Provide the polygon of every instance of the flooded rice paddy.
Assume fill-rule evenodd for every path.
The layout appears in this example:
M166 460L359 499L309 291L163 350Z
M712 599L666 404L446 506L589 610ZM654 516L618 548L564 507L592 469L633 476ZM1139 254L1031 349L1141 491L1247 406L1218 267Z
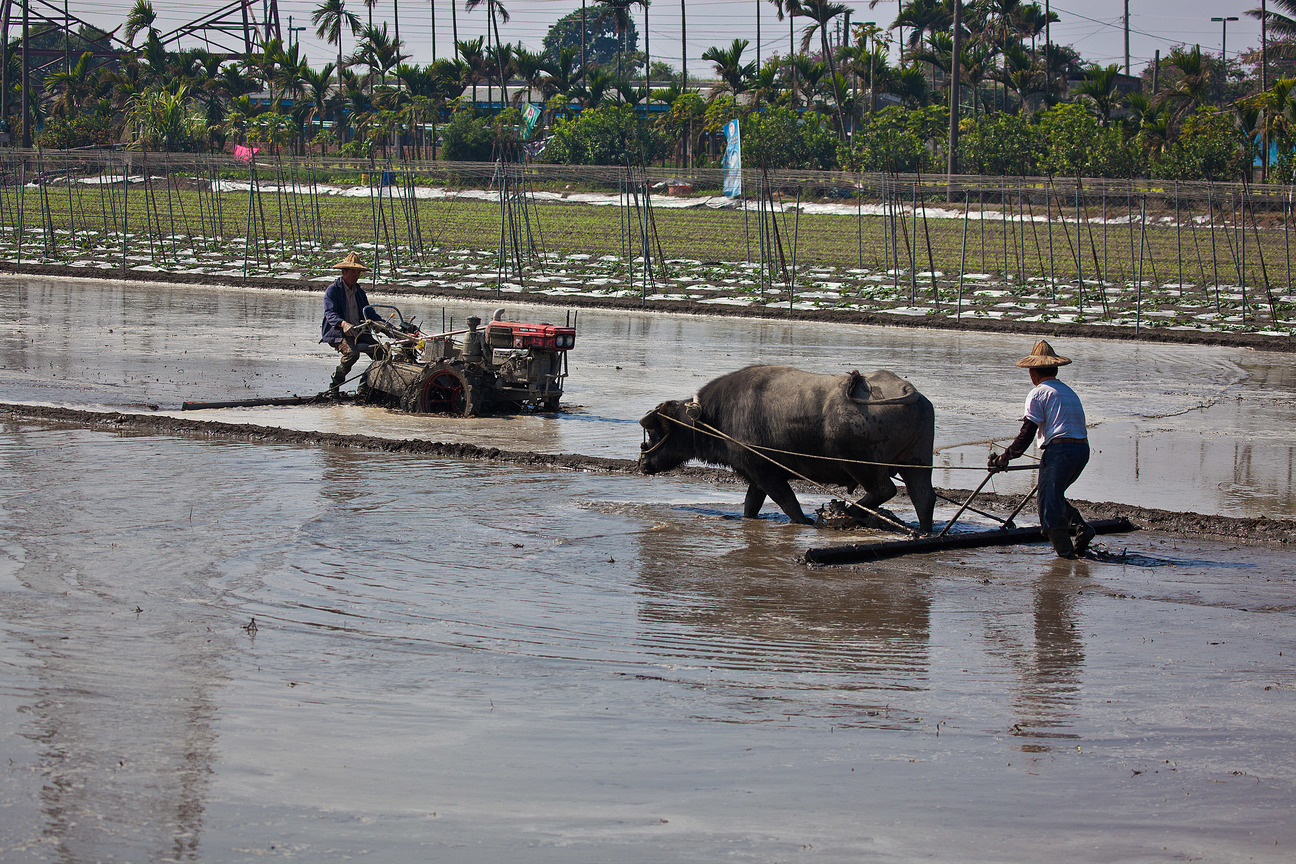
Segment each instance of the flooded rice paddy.
M1142 532L1099 538L1121 563L1055 561L1042 545L959 551L855 567L810 569L796 560L806 547L852 537L789 524L778 510L741 521L741 488L670 476L645 478L195 435L127 434L11 416L0 431L0 657L1 857L6 861L442 860L447 861L1289 861L1296 834L1294 560L1287 550ZM712 377L758 359L823 371L892 367L926 392L937 406L938 486L969 489L981 479L988 439L1015 435L1026 376L1010 364L1031 346L1019 337L581 311L564 414L475 420L417 417L351 405L185 412L186 418L633 459L640 440L636 419L663 399L687 396ZM308 294L9 278L0 294L0 382L5 402L177 415L180 402L316 392L334 364L317 339L320 299ZM1054 340L1076 362L1062 373L1085 397L1095 454L1075 497L1231 516L1293 517L1293 357L1233 349ZM401 298L401 307L437 323L492 309ZM564 312L522 307L510 315L557 320ZM1014 492L1015 476L995 480L997 492Z

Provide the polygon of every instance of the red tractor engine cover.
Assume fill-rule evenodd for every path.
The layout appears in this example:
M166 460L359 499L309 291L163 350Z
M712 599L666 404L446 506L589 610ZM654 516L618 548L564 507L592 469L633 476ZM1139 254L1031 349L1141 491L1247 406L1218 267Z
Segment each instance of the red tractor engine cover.
M486 325L486 341L491 348L531 348L556 351L567 351L574 347L575 329L571 327L559 326L548 324L526 323L503 321L492 321Z

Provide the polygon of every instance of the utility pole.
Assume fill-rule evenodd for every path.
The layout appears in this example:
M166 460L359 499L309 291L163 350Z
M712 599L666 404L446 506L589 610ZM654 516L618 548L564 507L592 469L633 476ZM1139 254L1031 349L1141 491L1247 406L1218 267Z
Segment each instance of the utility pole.
M1229 21L1237 21L1240 19L1236 16L1229 16L1225 17L1212 17L1211 22L1220 22L1222 26L1221 59L1221 63L1224 68L1224 79L1222 84L1226 86L1227 80L1227 50L1226 46L1227 38L1227 25ZM1223 94L1223 88L1221 88L1221 98Z
M1267 80L1267 9L1266 11L1267 0L1261 0L1261 69L1262 91L1267 91L1268 87Z
M1129 0L1124 0L1124 61L1125 75L1129 76L1131 71L1130 62L1129 31L1130 33L1129 20Z
M867 49L870 55L869 84L869 114L876 113L875 80L876 39L877 29L876 22L865 22L866 34L868 40Z
M303 31L307 28L304 26L293 27L293 15L288 15L288 28L289 33L288 40L288 48L291 52L294 38L293 33Z
M1051 63L1052 58L1050 25L1051 13L1049 6L1049 0L1045 0L1045 35L1046 41L1045 60L1046 82L1046 97L1052 95L1052 86Z
M958 159L957 152L959 137L960 91L961 65L960 57L962 44L961 0L953 0L953 29L950 80L949 111L950 122L948 140L947 182L949 189L949 199L953 198L952 184L954 175L958 174Z
M681 71L682 83L682 87L686 89L688 85L687 62L688 53L686 29L686 8L687 0L681 0L681 45L682 67Z
M23 38L21 52L21 63L22 67L21 80L22 144L23 148L30 148L32 144L28 107L29 79L28 46L29 40L29 12L30 0L23 0Z
M1267 0L1261 0L1261 68L1262 92L1267 92L1268 88L1267 79ZM1262 170L1261 183L1267 182L1268 178L1269 147L1268 138L1268 122L1266 122L1262 130Z
M436 38L435 15L435 0L429 0L430 5L431 37L431 53L432 63L435 63L437 58L436 53Z

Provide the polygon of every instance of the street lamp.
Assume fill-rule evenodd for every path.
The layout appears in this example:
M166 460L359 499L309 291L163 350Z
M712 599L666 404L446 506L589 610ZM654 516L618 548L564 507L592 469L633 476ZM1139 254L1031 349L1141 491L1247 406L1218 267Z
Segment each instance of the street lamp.
M1223 84L1227 85L1227 53L1226 49L1227 33L1227 23L1230 21L1235 21L1239 20L1237 16L1230 16L1226 17L1211 17L1212 22L1220 22L1222 27L1221 58L1221 63L1223 70ZM1226 91L1221 90L1221 95Z
M1226 61L1226 55L1227 23L1230 21L1237 21L1240 19L1236 16L1231 16L1227 17L1212 17L1211 22L1220 22L1222 25L1222 40L1221 51L1222 60Z

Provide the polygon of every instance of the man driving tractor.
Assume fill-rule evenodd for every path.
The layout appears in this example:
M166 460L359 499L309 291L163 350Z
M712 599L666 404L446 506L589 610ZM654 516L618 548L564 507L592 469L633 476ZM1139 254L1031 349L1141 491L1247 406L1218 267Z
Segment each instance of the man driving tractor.
M329 384L329 392L335 395L362 353L368 353L374 344L356 332L356 327L366 318L381 322L381 316L371 308L365 291L359 284L360 275L368 270L353 251L333 267L341 271L341 275L325 289L321 342L327 343L342 355Z

